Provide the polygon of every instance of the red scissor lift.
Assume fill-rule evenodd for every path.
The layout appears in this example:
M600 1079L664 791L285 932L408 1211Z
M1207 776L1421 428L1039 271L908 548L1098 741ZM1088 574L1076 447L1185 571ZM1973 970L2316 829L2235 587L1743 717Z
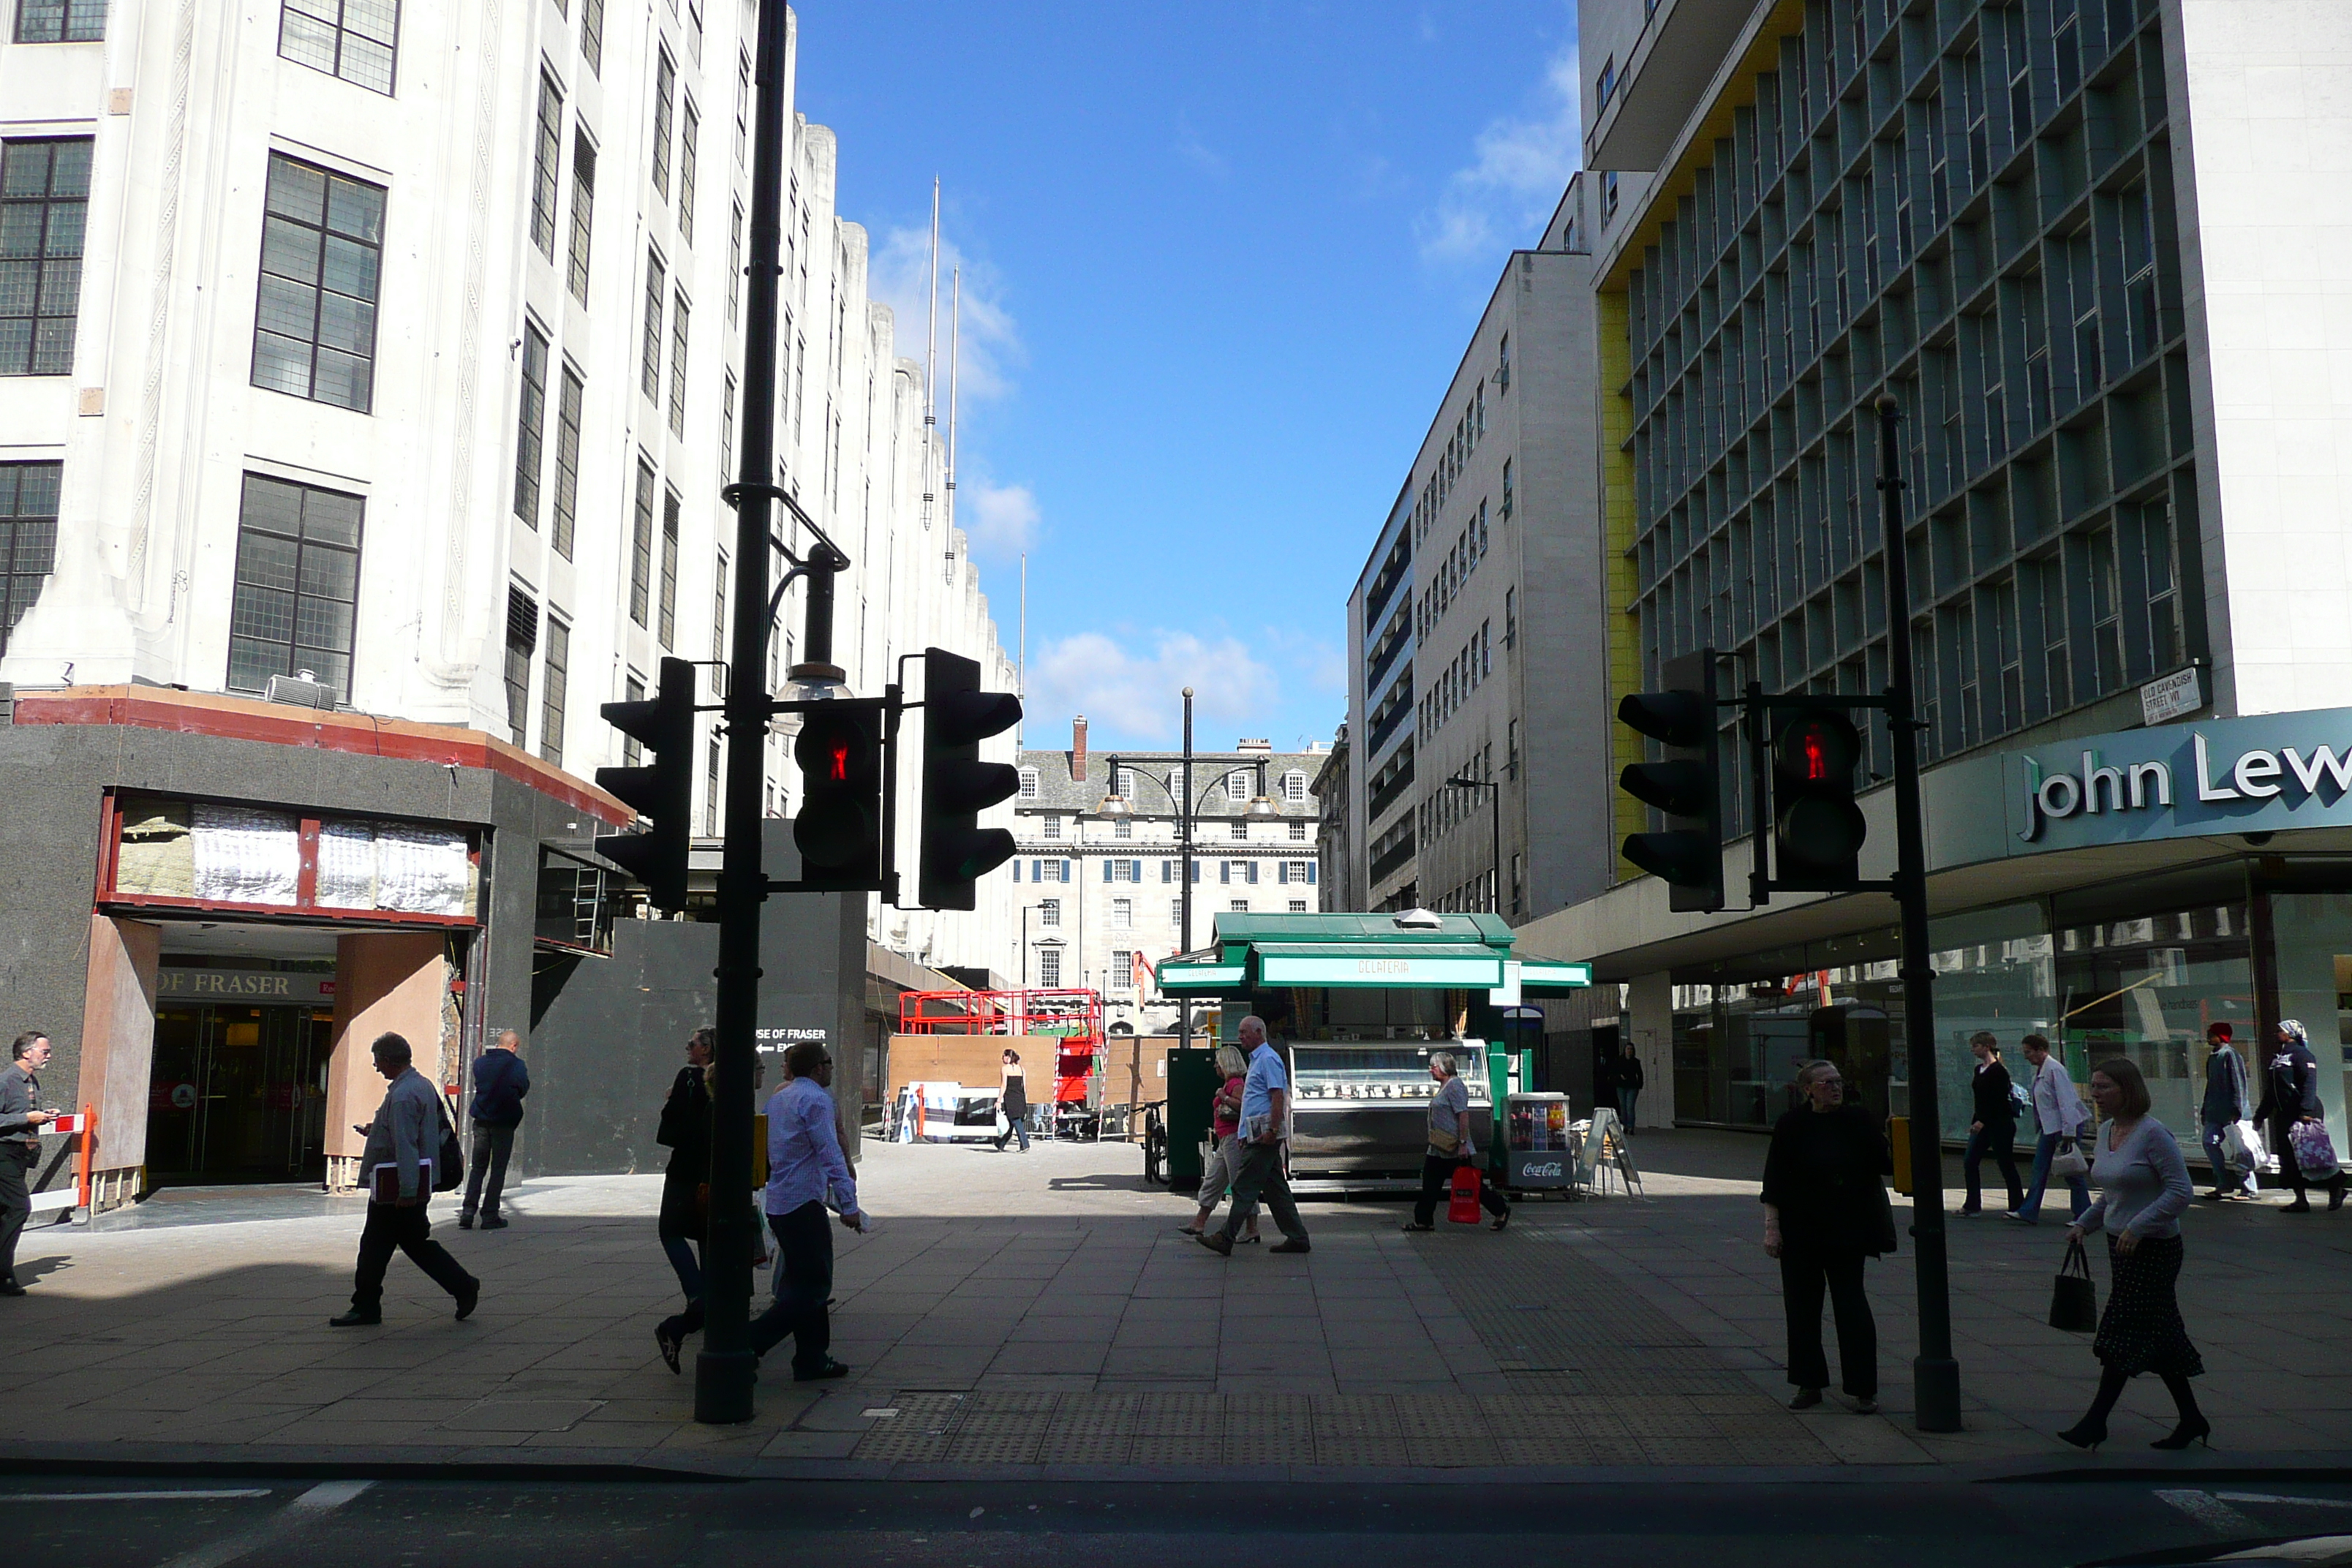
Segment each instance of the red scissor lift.
M1052 1037L1056 1041L1052 1131L1058 1136L1095 1119L1088 1089L1105 1042L1102 996L1097 992L1079 987L998 991L959 990L902 993L900 1033L911 1035L971 1035Z

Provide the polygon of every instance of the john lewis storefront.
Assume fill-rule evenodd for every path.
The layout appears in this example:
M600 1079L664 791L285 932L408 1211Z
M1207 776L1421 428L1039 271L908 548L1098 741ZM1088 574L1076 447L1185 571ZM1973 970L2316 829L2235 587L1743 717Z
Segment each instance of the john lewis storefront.
M2029 1031L2060 1041L2077 1077L2105 1056L2128 1055L2147 1072L2161 1116L2179 1129L2192 1125L2209 1025L2226 1022L2241 1043L2262 1039L2279 1017L2300 1019L2323 1063L2341 1068L2352 1041L2352 709L2147 727L1963 760L1926 776L1943 1133L1955 1140L1966 1131L1969 1035L1989 1028L2011 1049ZM1672 916L1660 889L1646 879L1523 931L1523 949L1594 961L1597 978L1627 984L1625 1034L1650 1058L1652 1085L1670 1079L1676 1121L1762 1127L1788 1107L1794 1068L1812 1055L1836 1058L1870 1103L1905 1112L1909 1099L1892 904L1879 895L1781 901L1751 915ZM1890 802L1868 800L1874 852L1891 845ZM2343 1128L2343 1073L2322 1077L2330 1119ZM1735 874L1747 868L1744 843L1727 858Z

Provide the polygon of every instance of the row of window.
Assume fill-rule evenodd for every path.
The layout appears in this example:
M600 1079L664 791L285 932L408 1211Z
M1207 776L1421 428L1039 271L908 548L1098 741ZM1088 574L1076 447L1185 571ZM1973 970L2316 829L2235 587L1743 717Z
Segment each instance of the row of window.
M1075 860L1055 858L1030 858L1027 880L1035 883L1068 883L1076 880ZM1260 879L1260 865L1257 861L1224 860L1215 862L1220 885L1244 884L1255 885ZM1105 883L1139 883L1145 880L1142 859L1108 858L1100 862ZM1317 862L1310 860L1286 860L1274 863L1276 883L1312 885L1317 881ZM1176 859L1159 860L1160 881L1166 885L1178 880ZM1203 882L1208 862L1195 860L1191 879L1196 886ZM1013 860L1013 881L1023 881L1022 859Z

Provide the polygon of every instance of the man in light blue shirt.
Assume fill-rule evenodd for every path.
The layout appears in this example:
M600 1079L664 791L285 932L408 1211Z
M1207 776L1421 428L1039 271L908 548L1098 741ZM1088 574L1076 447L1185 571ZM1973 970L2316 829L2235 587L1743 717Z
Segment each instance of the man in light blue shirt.
M1238 1136L1241 1152L1240 1166L1233 1184L1233 1205L1222 1230L1202 1233L1196 1239L1221 1255L1230 1256L1241 1226L1255 1212L1261 1194L1286 1239L1269 1251L1280 1254L1305 1254L1311 1250L1308 1236L1287 1184L1284 1161L1288 1131L1288 1081L1282 1056L1267 1041L1264 1020L1250 1015L1238 1025L1239 1038L1249 1062L1244 1088Z
M785 1065L791 1078L767 1103L770 1173L763 1207L781 1250L777 1263L781 1282L773 1306L751 1324L751 1349L761 1357L788 1336L794 1340L793 1372L796 1382L844 1377L849 1368L829 1357L828 1299L831 1294L834 1256L827 1214L828 1204L837 1209L844 1227L864 1231L855 1183L837 1135L834 1105L828 1093L834 1071L829 1050L822 1041L801 1041L786 1051Z

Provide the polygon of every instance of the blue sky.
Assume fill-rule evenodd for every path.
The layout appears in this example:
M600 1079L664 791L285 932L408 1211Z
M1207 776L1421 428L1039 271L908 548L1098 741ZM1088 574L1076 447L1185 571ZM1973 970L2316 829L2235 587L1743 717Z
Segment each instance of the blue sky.
M961 261L965 300L959 506L1008 647L1020 638L1019 554L1028 551L1028 743L1058 744L1074 711L1088 715L1096 745L1174 743L1179 689L1197 688L1201 745L1265 735L1285 749L1329 735L1345 712L1344 603L1510 247L1534 239L1576 161L1574 15L1566 0L1451 0L1445 5L915 4L913 0L805 0L800 6L799 108L840 134L840 212L872 232L876 293L898 306L901 353L923 353L923 265L931 177L942 179L947 266Z

